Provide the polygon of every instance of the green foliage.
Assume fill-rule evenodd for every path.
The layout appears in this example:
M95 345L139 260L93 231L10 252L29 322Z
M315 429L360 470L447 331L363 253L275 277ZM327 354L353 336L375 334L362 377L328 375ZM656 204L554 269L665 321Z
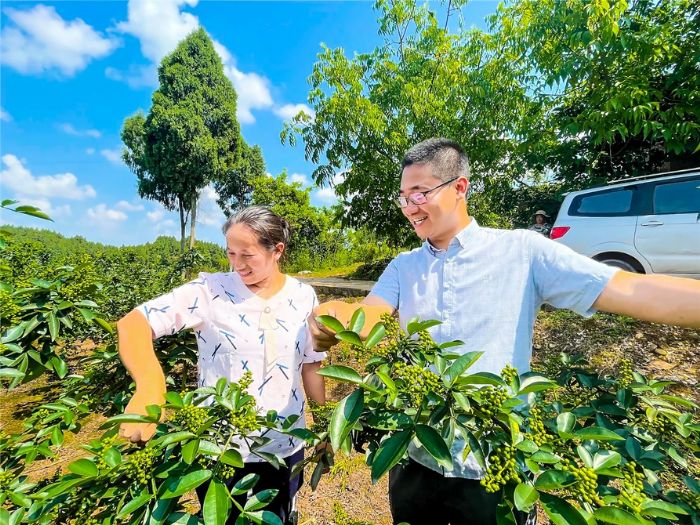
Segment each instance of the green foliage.
M236 116L236 93L229 79L224 75L223 66L211 40L204 29L200 28L181 41L175 50L161 61L158 73L160 86L153 94L151 108L147 116L139 114L127 119L122 130L122 139L126 147L123 157L126 163L137 176L139 196L159 201L169 210L178 209L180 213L181 235L181 249L185 249L185 224L190 221L190 248L194 248L194 236L198 195L207 184L215 182L221 186L230 188L227 199L238 194L245 183L238 179L245 170L235 171L240 161L242 140Z
M345 177L335 188L342 200L344 225L364 226L399 245L408 243L412 232L390 199L398 192L401 159L408 148L426 138L443 135L463 145L473 162L470 211L482 224L499 227L529 224L534 209L556 210L564 192L613 178L649 173L667 162L674 168L697 166L700 141L700 117L697 51L700 46L700 10L693 0L647 0L632 2L621 0L513 0L499 6L487 32L449 20L466 2L449 2L441 21L429 5L412 0L377 0L378 28L384 40L375 50L350 57L341 49L323 47L310 75L308 100L315 113L314 120L302 113L285 126L281 139L294 145L300 136L308 159L318 165L313 176L318 184L328 184L341 169Z
M350 451L352 437L367 446L366 460L375 482L407 457L408 444L416 441L446 470L452 469L451 446L458 437L467 443L465 454L472 453L485 473L482 483L488 491L501 493L503 501L502 520L513 520L512 509L527 511L538 501L553 523L697 523L700 513L694 503L700 493L697 477L700 463L700 409L695 403L666 393L672 382L649 379L623 365L621 377L602 376L588 369L582 361L563 355L560 375L554 381L532 372L521 374L507 366L500 375L484 372L471 373L470 369L482 353L453 354L451 349L462 342L435 344L427 331L439 322L412 320L404 333L393 318L386 316L374 333L386 333L384 340L371 336L363 343L356 334L363 324L360 314L336 337L352 345L367 360L364 375L343 365L322 368L320 374L357 387L336 406L329 424L327 438L337 450ZM337 329L338 320L326 316L319 320L331 329Z
M259 450L270 441L255 431L262 429L289 430L299 416L293 416L278 423L276 412L259 415L253 397L246 392L250 378L245 378L239 383L228 383L222 379L215 385L180 394L169 392L164 407L148 406L149 416L121 415L114 417L104 425L112 428L99 440L92 441L86 448L90 455L68 464L68 473L40 485L27 482L22 470L34 457L51 456L52 452L42 435L54 436L56 432L46 425L60 417L64 430L76 431L61 414L72 413L62 405L46 404L31 421L36 425L20 437L0 439L0 502L5 502L0 517L18 516L13 523L140 523L156 519L163 523L202 523L179 504L180 496L204 484L208 484L202 512L204 525L224 523L234 505L242 513L241 523L281 524L279 518L263 509L277 493L273 489L251 494L244 506L232 497L249 493L257 481L258 475L248 475L229 489L224 482L244 465L238 443L245 442L251 451L266 460L278 464L282 459ZM164 410L169 415L158 427L154 438L143 448L121 442L116 437L117 425L124 422L158 422ZM229 424L233 416L249 421L245 426Z

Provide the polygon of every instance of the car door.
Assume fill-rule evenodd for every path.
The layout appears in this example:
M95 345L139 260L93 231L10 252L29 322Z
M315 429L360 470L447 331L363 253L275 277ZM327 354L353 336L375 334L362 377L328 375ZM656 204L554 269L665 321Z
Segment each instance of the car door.
M655 273L700 275L700 175L665 181L661 181L650 184L652 214L638 216L635 238L635 247L647 259Z

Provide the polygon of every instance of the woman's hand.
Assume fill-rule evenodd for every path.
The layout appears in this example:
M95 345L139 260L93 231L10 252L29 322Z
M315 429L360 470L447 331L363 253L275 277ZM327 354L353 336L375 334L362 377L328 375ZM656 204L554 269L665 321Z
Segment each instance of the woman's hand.
M127 414L148 415L146 407L152 405L163 405L165 392L158 389L149 391L137 390L134 395L126 407L124 412ZM133 442L146 442L153 436L156 430L156 424L152 423L122 423L119 432L120 436Z

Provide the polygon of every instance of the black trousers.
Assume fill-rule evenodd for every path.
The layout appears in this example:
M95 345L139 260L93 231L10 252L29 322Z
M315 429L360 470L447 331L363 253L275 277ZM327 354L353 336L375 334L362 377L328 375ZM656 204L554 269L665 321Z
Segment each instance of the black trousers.
M394 467L390 472L389 479L390 506L394 524L406 522L412 525L496 525L496 508L503 497L500 493L487 493L478 480L459 478L448 478L410 459L407 465ZM534 524L534 514L529 520L527 514L515 511L517 525Z
M291 524L294 498L303 482L303 473L296 474L292 478L291 468L305 458L303 449L285 458L285 465L280 466L279 470L267 462L254 462L246 463L243 468L237 469L233 477L226 480L226 485L230 488L248 474L258 474L260 478L253 488L251 493L255 494L266 489L275 489L279 491L275 498L263 510L268 510L278 515L284 524ZM207 482L196 489L199 501L203 506L209 483ZM236 506L232 504L231 513L227 521L226 525L234 525L240 513ZM240 505L244 506L248 498L246 494L234 497Z

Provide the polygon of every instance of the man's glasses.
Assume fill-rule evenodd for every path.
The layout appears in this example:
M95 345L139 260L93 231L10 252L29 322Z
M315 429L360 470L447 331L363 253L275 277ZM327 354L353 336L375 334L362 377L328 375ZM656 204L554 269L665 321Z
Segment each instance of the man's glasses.
M434 187L425 191L412 193L407 196L399 196L394 199L395 204L400 208L405 208L411 203L415 205L421 205L427 203L427 194L436 190L458 179L460 177L455 177Z

